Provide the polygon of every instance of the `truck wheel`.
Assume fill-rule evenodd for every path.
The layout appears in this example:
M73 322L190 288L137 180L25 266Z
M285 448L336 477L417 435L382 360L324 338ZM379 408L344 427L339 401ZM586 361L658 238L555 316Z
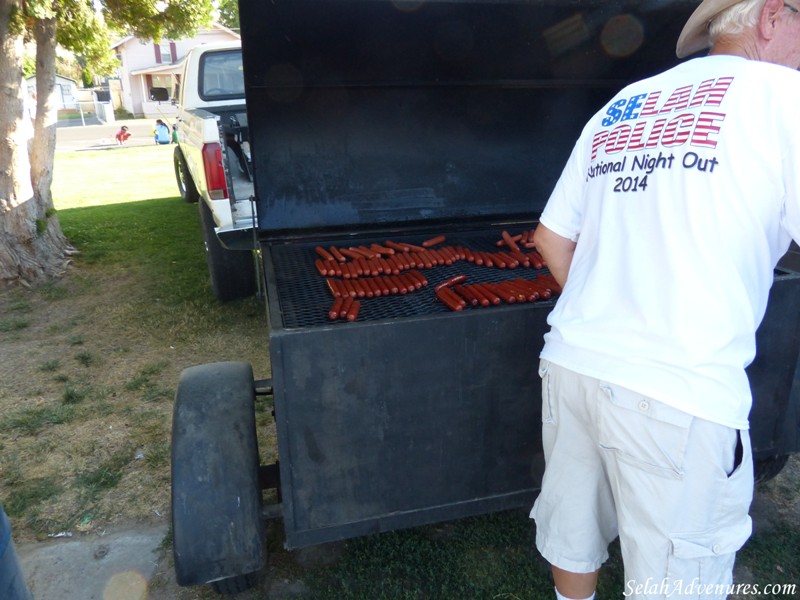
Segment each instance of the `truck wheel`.
M222 245L214 230L214 220L210 209L205 202L200 202L199 207L204 236L204 242L209 273L213 294L218 300L227 301L248 297L254 295L256 289L255 268L253 252L241 250L229 250Z
M756 483L763 483L772 479L778 475L788 462L789 454L784 454L756 460L754 465L755 479Z
M182 199L189 203L194 203L198 202L200 196L191 175L180 147L176 147L174 153L174 165L176 180Z
M263 519L254 405L255 395L252 369L249 364L240 362L222 362L186 368L181 374L175 399L172 434L172 513L173 547L176 579L179 585L186 586L208 583L222 593L239 592L255 584L266 560L265 532Z

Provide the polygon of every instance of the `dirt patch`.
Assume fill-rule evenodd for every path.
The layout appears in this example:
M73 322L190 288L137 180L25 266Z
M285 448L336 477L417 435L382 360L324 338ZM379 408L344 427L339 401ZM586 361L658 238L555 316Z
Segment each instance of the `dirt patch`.
M86 269L72 271L60 281L33 289L16 288L0 291L0 354L4 373L0 381L0 492L15 528L15 538L20 542L40 540L64 531L100 531L124 522L165 523L169 513L169 452L173 397L180 372L190 365L221 360L250 360L257 377L268 377L266 320L260 307L249 310L249 317L206 328L192 325L205 316L164 312L154 308L157 326L143 323L150 311L141 309L148 302L137 274L123 271L111 274ZM275 443L266 440L267 449Z

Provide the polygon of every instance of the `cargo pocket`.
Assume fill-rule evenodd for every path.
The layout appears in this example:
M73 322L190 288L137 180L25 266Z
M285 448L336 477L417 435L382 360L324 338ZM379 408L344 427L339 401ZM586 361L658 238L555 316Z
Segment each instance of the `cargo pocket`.
M538 372L542 382L542 423L552 425L556 424L556 419L555 402L553 390L553 384L551 370L551 363L541 358Z
M698 533L677 533L670 536L671 550L668 562L667 574L670 589L678 593L682 600L696 598L706 600L717 598L726 598L732 581L732 571L736 553L744 544L751 534L752 526L749 517L734 525Z
M604 384L599 387L609 401L602 403L599 412L600 428L598 441L601 448L614 454L617 460L637 468L665 477L682 479L684 471L684 460L691 425L694 417L660 402L623 388Z

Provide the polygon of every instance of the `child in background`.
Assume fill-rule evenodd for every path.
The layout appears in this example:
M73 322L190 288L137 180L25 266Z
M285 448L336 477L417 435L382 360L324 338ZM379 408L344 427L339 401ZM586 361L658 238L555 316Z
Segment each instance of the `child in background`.
M169 127L160 119L158 119L155 126L154 131L154 139L156 144L169 144L171 141L171 136Z
M118 145L122 145L130 138L132 134L128 131L128 127L123 125L120 129L116 134L115 137L117 141Z

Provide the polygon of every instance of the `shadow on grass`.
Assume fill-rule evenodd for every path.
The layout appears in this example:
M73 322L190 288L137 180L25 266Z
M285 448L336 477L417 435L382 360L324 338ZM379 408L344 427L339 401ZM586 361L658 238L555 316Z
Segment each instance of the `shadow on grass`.
M145 285L151 286L162 302L178 303L201 298L210 298L207 269L197 206L185 203L178 198L162 198L125 203L59 210L58 215L65 235L80 252L76 262L80 264L114 269L139 270L146 272Z

